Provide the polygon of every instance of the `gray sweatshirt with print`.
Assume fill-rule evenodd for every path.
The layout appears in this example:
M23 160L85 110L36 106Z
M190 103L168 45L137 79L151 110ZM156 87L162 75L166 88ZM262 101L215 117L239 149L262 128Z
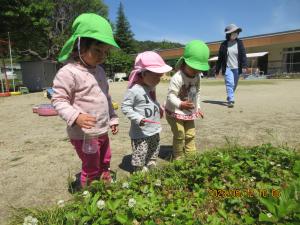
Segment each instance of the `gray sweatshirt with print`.
M141 120L146 119L160 123L160 107L159 103L151 98L149 93L150 91L149 87L138 85L140 84L135 84L132 88L128 89L125 95L121 108L124 115L131 121L131 125L129 135L132 139L136 139L145 138L151 136L160 132L161 130L161 125L159 124L146 122L144 126L139 126Z

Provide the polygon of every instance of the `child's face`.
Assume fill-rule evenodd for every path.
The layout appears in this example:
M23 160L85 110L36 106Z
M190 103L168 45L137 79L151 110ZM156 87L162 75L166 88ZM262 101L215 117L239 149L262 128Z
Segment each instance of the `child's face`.
M106 59L110 49L111 49L111 46L103 43L98 43L100 44L95 44L91 45L89 49L85 52L82 55L83 60L89 65L91 66L95 66L99 64L102 64Z
M156 73L149 71L145 71L142 75L142 79L143 83L152 88L156 86L160 81L160 79L163 75L163 73Z
M185 65L183 69L183 73L187 75L189 77L194 77L200 73L202 71L195 69L194 69L186 64Z

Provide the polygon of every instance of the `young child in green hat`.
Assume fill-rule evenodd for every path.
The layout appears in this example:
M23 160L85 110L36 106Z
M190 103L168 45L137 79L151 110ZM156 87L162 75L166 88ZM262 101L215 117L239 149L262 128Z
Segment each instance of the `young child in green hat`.
M169 85L166 103L165 106L166 118L171 128L173 135L173 159L176 160L185 155L191 155L196 152L195 135L195 125L194 120L200 117L203 118L203 114L200 108L200 80L201 72L209 70L208 57L209 59L209 49L204 42L198 40L194 40L185 45L184 54L178 61L176 65L177 72L172 77Z
M59 62L67 61L66 65L59 70L56 75L53 84L54 93L52 97L52 103L59 114L67 123L67 132L71 142L82 162L81 181L81 186L85 186L92 181L101 177L103 180L110 181L111 177L109 172L111 153L108 134L109 127L115 135L118 131L118 118L113 109L107 79L104 70L99 64L102 64L105 60L109 51L113 46L118 47L113 37L113 33L110 25L107 20L100 16L92 13L84 13L77 17L72 26L72 35L63 47L59 56ZM92 137L92 139L86 139L86 137Z

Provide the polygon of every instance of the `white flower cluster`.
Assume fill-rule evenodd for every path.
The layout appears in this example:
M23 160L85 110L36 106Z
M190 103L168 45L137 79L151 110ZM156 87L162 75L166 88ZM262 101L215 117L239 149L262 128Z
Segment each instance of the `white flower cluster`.
M58 207L62 208L66 205L65 204L64 200L59 200L57 203Z
M90 192L88 191L84 191L82 194L83 197L85 198L89 198L90 196Z
M154 185L158 187L162 186L161 185L161 181L162 180L158 179L156 180Z
M127 182L125 182L122 184L122 188L127 189L129 188L129 183Z
M104 209L105 207L105 201L104 200L101 200L97 201L97 207L100 209Z
M133 208L136 204L136 200L134 198L130 198L128 202L128 206L129 208Z
M30 216L28 216L24 218L24 221L23 225L37 225L38 223L38 222L37 218L35 218L29 215Z

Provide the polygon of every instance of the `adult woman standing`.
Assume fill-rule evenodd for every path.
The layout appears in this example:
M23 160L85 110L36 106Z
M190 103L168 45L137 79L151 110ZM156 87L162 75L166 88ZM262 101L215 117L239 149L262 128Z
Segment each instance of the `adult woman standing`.
M231 24L225 27L226 40L221 43L218 56L218 60L216 66L216 74L220 74L219 73L221 69L224 76L227 94L227 101L230 108L234 107L234 101L235 103L234 95L238 82L240 74L246 72L247 64L246 52L242 40L238 39L238 35L243 30L234 24Z

